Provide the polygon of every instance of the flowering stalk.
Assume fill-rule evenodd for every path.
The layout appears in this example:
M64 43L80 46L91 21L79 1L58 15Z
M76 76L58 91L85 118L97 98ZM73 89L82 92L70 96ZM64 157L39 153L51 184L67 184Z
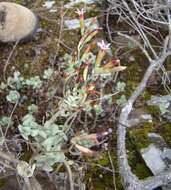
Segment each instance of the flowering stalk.
M98 66L99 66L106 53L109 48L110 44L105 44L103 39L102 42L99 42L98 45L100 48L99 52L98 53L95 65Z
M76 12L79 16L80 21L81 35L83 36L85 29L84 16L85 10L82 8L80 11L78 8Z
M85 61L88 57L91 49L95 46L95 43L92 43L88 45L84 51L84 52L81 58L81 61Z
M78 50L81 50L83 46L87 43L96 35L97 35L98 31L99 33L100 28L96 28L98 29L95 29L87 33L87 32L84 34L79 42L78 46Z

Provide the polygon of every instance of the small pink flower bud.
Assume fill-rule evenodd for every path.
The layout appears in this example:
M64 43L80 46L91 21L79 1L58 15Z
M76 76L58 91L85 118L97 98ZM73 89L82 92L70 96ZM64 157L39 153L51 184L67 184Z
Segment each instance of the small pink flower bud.
M74 12L76 13L80 16L84 16L84 14L86 11L82 8L81 10L77 9L77 11Z
M97 44L100 48L101 50L106 51L109 49L110 44L105 44L104 40L101 41L103 42L98 42Z
M104 40L101 41L103 42L98 42L97 44L100 48L96 61L96 66L99 66L100 65L102 60L106 53L106 52L109 48L110 44L105 44Z
M82 8L81 10L77 9L78 10L74 13L77 13L79 15L80 21L81 35L83 36L85 30L84 17L85 10Z

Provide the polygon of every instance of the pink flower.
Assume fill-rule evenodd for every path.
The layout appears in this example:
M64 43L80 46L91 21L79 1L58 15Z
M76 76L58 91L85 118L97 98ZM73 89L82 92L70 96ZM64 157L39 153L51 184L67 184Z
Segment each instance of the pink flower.
M101 50L106 51L109 49L110 44L105 44L104 40L101 41L103 42L98 42L97 44L100 48Z
M84 17L85 10L82 8L81 10L77 9L77 11L74 11L79 15L80 23L81 35L83 36L85 30Z
M99 66L101 64L102 60L104 57L106 53L106 52L109 48L110 44L105 44L104 40L101 41L103 42L98 42L97 44L100 48L100 49L97 56L96 62L96 66Z
M76 13L80 16L83 16L86 11L82 8L81 10L77 9L77 11L74 12Z

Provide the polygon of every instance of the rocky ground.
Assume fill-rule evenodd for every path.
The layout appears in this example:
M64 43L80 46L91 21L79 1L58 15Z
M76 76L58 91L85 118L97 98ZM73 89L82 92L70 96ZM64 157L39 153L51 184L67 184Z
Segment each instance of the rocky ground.
M40 21L38 30L33 40L27 43L20 43L0 44L0 77L1 81L7 80L9 76L13 75L14 71L18 71L26 78L33 76L38 76L42 77L44 70L50 66L54 68L56 72L55 79L46 85L52 88L39 93L39 98L35 92L28 91L28 92L23 91L24 96L20 106L15 112L15 126L26 113L28 104L35 102L39 109L37 116L38 120L46 115L45 109L50 112L56 108L57 103L55 99L49 103L44 93L53 93L49 98L62 94L63 86L63 76L59 75L58 71L59 65L63 63L65 55L73 53L80 37L79 30L79 22L75 13L76 9L82 7L86 8L86 24L90 22L90 18L97 16L99 26L104 28L102 34L98 36L99 40L103 39L110 41L104 24L105 16L105 11L102 6L92 0L82 1L73 0L71 1L66 0L64 1L59 0L53 1L38 0L34 1L30 0L13 0L13 2L19 3L31 9L37 14ZM146 102L151 99L153 95L166 94L163 89L160 78L154 81L152 75L147 88L136 102L135 107L137 110L131 113L129 125L134 126L127 135L127 146L130 165L137 176L142 179L153 174L146 165L141 155L141 149L146 148L152 143L149 137L149 133L155 133L161 136L164 140L167 148L171 147L170 118L169 113L171 100L167 98L167 107L163 109L163 115L161 115L161 109L152 102ZM116 133L115 120L110 118L108 122L105 118L95 123L94 128L85 127L84 124L76 129L79 131L81 127L89 132L96 132L109 127L113 128L113 132L109 139L107 148L100 148L100 156L97 158L71 158L76 165L75 173L79 173L80 176L73 174L82 185L83 190L85 185L87 190L112 190L116 186L118 190L122 190L119 174L118 173L116 153ZM122 64L128 67L118 78L126 83L126 88L124 93L127 99L137 85L143 75L147 65L145 58L143 58L142 53L136 50L136 47L132 47L129 41L115 36L116 43L112 42L110 55L119 58ZM14 176L0 179L0 190L19 189ZM0 116L10 114L13 108L11 104L7 104L4 98L6 94L0 90ZM43 186L43 190L55 189L55 185L46 178L46 174L37 175L40 182ZM64 182L66 179L63 170L61 169L57 180L59 181L58 190L66 189L62 186L67 186ZM23 150L21 156L27 161L28 155ZM17 135L17 130L11 128L11 135ZM2 170L2 176L8 174L7 170L4 174ZM118 29L114 24L113 30ZM53 89L57 90L54 93ZM9 173L9 176L13 175Z

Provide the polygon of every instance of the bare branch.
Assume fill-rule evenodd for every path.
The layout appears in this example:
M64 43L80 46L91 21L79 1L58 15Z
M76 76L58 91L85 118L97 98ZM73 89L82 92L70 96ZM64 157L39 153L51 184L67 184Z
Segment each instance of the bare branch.
M145 190L154 189L160 186L167 185L169 181L170 183L171 181L171 171L169 171L164 173L163 173L159 175L152 177L150 177L142 181L143 185Z
M139 180L137 176L133 174L129 165L128 160L126 148L126 134L128 118L133 108L134 103L147 86L147 82L154 71L161 69L162 72L165 73L165 68L163 64L167 58L167 57L171 55L170 44L170 21L170 15L171 3L168 1L162 1L151 0L147 1L139 0L132 0L128 1L124 0L108 0L110 4L109 9L114 15L118 15L120 20L121 20L133 28L139 35L141 39L140 41L135 40L133 37L121 32L117 32L117 34L128 39L136 45L148 59L149 65L146 71L142 80L135 89L125 105L122 109L120 115L118 124L117 139L117 154L118 158L120 175L121 175L124 189L129 190L150 190L160 186L168 184L171 180L171 172L167 172L157 176L148 178L144 180ZM160 40L156 39L158 29L159 25L165 25L167 30L167 34L160 39L164 39L161 48L157 49L153 45L150 40L150 36L157 41L159 41L159 45L161 45ZM110 28L108 25L108 32L110 32ZM149 31L151 33L149 36ZM110 38L112 37L110 34Z

